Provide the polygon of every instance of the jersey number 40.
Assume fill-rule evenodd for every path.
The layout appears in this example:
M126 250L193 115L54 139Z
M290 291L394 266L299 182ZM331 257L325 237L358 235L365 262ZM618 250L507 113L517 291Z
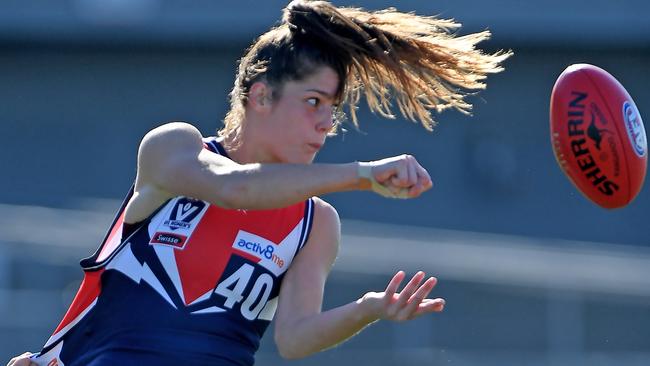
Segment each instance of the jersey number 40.
M246 295L244 292L254 273L254 268L252 265L245 263L240 268L227 278L220 282L214 291L217 294L225 297L224 306L229 309L243 300L243 302L240 307L242 316L248 320L252 320L256 319L268 301L271 291L273 283L273 278L267 273L262 273L256 280L250 292Z

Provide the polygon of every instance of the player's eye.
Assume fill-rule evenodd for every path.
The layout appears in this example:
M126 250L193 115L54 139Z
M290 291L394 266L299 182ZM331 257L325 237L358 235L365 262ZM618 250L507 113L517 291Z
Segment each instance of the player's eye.
M312 97L307 99L307 103L313 107L318 107L320 104L320 99L316 97Z

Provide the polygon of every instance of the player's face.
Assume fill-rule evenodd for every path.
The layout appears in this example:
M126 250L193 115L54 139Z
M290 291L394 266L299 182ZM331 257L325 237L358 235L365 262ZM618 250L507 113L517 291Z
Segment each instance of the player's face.
M270 148L272 160L279 162L292 163L311 163L323 145L327 135L333 124L333 113L336 106L334 98L338 85L338 77L334 70L326 66L321 66L312 75L302 80L285 82L282 88L280 97L273 102L273 107L268 120Z

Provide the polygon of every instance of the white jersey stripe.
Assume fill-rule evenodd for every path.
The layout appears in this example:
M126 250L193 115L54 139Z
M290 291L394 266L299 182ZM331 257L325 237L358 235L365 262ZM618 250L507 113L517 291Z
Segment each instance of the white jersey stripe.
M96 299L85 309L71 322L59 331L51 336L43 348L46 348L57 341L74 326L94 307L98 300Z

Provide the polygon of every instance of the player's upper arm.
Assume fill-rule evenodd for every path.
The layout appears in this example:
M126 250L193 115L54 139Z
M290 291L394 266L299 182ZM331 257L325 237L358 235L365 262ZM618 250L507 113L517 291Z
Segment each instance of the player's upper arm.
M281 343L288 342L291 337L291 327L292 323L310 315L316 314L321 312L325 282L338 253L340 238L340 221L337 211L325 201L315 198L314 220L311 233L307 243L293 261L283 281L279 298L279 303L276 315L275 337L279 347Z
M204 149L201 134L194 126L186 123L175 122L166 124L154 129L145 135L140 145L138 153L138 168L136 184L136 191L154 190L159 195L169 198L182 195L201 199L224 206L228 206L221 201L227 201L227 197L220 195L219 172L227 173L229 167L234 167L239 165L229 159Z

